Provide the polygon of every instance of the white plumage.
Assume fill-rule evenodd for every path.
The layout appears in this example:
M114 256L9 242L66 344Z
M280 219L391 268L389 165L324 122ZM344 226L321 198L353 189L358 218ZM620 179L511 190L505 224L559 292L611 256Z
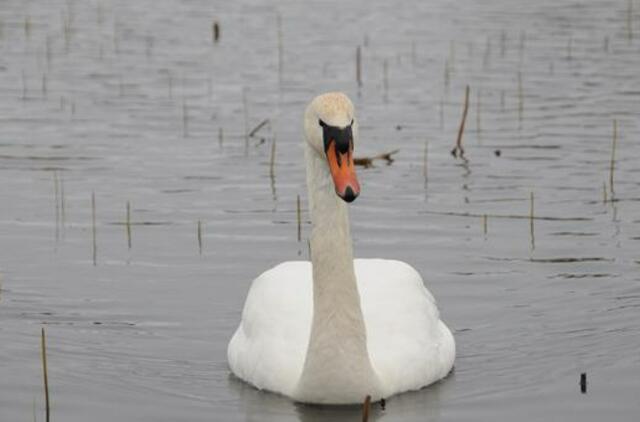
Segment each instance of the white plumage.
M355 271L367 333L367 344L372 364L382 385L382 398L402 392L419 389L446 376L452 368L455 355L455 344L451 333L441 320L433 297L425 287L417 271L404 262L380 259L354 259ZM311 263L307 261L291 261L282 263L267 271L254 280L246 300L241 323L229 344L228 353L229 364L234 374L257 387L295 398L295 389L300 378L309 341L313 304Z

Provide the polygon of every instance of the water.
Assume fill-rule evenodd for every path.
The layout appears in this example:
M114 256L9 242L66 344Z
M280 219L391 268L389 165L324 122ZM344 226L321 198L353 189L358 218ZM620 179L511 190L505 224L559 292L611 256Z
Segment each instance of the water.
M338 88L348 93L356 104L362 127L356 155L371 155L399 148L395 163L358 171L363 193L351 208L356 255L402 259L416 267L424 276L459 347L455 373L434 387L389 399L386 410L374 409L376 419L388 421L423 420L631 420L640 410L637 380L640 375L640 216L639 128L640 4L623 1L359 2L306 2L110 1L92 2L5 1L0 9L0 274L0 420L20 420L44 417L39 345L40 326L46 327L53 420L219 420L294 421L359 420L359 409L327 409L296 405L281 397L256 391L231 377L226 362L226 344L236 326L249 284L260 272L281 261L307 258L308 223L300 120L306 103L317 93ZM450 156L457 133L466 83L472 90L464 141L468 162ZM614 118L619 122L613 202L608 181ZM355 49L362 45L363 86L358 90L355 79ZM96 266L92 256L91 192L96 196ZM296 195L303 198L303 242L297 242ZM246 146L244 134L265 119L271 120ZM131 250L126 243L126 201L131 203ZM271 139L276 138L275 178L270 178ZM579 393L580 372L588 373L588 394ZM220 41L213 45L212 21L220 22ZM533 238L529 219L531 191L534 195ZM424 143L428 142L427 183L424 177ZM278 13L281 17L282 55L279 59ZM202 222L202 254L198 246L197 223Z

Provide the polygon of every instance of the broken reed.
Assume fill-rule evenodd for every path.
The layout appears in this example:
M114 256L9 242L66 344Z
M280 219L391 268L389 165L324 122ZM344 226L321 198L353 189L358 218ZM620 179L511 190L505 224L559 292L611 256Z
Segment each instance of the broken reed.
M92 190L91 202L92 212L92 245L93 265L97 265L97 253L96 230L96 207L95 194Z
M131 202L127 201L126 206L126 230L128 249L131 249L132 245L131 226L131 212L130 203Z
M367 395L363 403L362 412L362 422L368 422L371 403L371 396Z
M300 197L301 196L297 195L296 205L297 215L297 239L299 243L301 240L301 204Z
M485 236L488 234L488 218L487 214L484 214L483 217L483 232Z
M618 129L617 120L613 119L613 127L612 146L610 163L609 176L609 190L611 194L612 201L615 193L614 186L615 157L617 142L618 133Z
M41 354L43 373L43 382L44 386L45 402L46 422L50 422L50 402L49 398L48 375L47 365L46 350L46 341L45 332L44 328L41 328Z
M362 87L362 79L361 74L362 70L361 59L361 47L357 45L356 52L356 79L358 87Z
M463 112L461 120L455 145L451 152L454 157L464 157L464 149L462 145L462 139L466 120L468 112L470 88L468 84L465 89L465 95Z
M212 41L215 45L219 40L220 36L220 26L218 22L216 21L215 20L212 24Z
M202 237L202 224L200 220L198 220L197 223L197 238L199 250L199 254L202 255L203 246Z

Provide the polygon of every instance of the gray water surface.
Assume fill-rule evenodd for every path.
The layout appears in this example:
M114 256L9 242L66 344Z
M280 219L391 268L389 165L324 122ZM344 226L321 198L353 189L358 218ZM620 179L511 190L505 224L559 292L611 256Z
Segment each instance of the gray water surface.
M438 301L442 316L455 333L458 351L454 375L422 391L389 398L386 409L373 408L376 421L635 420L640 410L640 127L640 3L636 1L381 1L265 2L251 1L6 1L0 9L0 421L15 421L45 418L40 348L40 327L46 327L53 421L360 421L359 410L300 406L282 397L256 391L229 375L225 346L237 325L250 281L277 262L307 258L307 217L301 120L305 104L320 91L343 90L353 98L362 128L355 155L372 155L399 148L395 162L358 170L363 193L350 209L356 256L400 259L418 268ZM457 134L466 84L472 89L464 139L466 161L449 155ZM614 119L618 128L613 194L609 179ZM355 47L362 47L362 87L356 85ZM302 242L297 241L296 196L302 197ZM92 236L92 191L96 202L95 266ZM126 202L131 205L131 249L127 241ZM245 134L265 119L271 121L247 142ZM582 372L588 373L588 394L581 394L578 382ZM277 143L272 179L269 164L273 138ZM220 22L220 40L212 42L212 22ZM529 220L533 192L535 220ZM201 221L201 252L196 231ZM429 144L425 179L425 143Z

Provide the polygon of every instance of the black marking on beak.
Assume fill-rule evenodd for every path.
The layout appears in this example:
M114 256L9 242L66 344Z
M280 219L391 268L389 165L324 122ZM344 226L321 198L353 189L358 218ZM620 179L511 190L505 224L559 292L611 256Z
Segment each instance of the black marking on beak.
M351 186L347 186L347 187L343 195L339 195L345 202L350 203L354 201L358 196L358 194L354 192Z
M319 119L319 124L323 129L323 135L324 149L326 153L332 141L335 145L336 155L338 158L338 165L341 166L340 154L345 154L352 148L353 140L352 130L353 120L351 122L348 126L342 128L335 126L331 126Z

